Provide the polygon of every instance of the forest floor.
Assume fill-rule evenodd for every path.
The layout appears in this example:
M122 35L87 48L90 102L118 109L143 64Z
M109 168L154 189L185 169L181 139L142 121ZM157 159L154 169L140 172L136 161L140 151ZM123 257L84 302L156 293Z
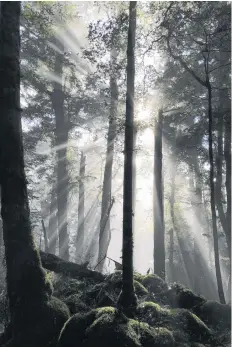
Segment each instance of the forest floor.
M209 301L195 294L187 288L179 284L169 285L156 275L141 275L135 272L134 281L135 290L138 298L138 306L134 319L129 319L115 308L121 287L121 272L117 271L105 277L103 281L95 278L74 278L49 272L49 276L53 284L54 289L53 296L65 303L69 309L71 318L66 321L59 338L59 347L189 347L229 347L231 332L231 307L227 305L222 305L217 302ZM4 319L3 309L0 307L0 323L5 324L6 310ZM48 345L57 346L57 342Z

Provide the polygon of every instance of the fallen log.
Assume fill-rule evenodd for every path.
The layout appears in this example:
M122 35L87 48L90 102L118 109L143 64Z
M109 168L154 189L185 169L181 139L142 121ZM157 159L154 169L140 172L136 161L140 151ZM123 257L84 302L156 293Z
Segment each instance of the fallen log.
M40 254L42 265L44 268L50 271L74 278L91 278L97 281L103 281L105 278L105 276L99 272L88 269L85 265L82 265L67 261L64 260L55 255L41 251L40 250Z

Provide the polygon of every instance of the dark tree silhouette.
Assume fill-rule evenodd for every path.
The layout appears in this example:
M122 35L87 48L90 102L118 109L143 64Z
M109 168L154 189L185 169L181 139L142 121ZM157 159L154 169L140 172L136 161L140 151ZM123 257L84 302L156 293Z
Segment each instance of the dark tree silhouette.
M126 105L125 137L124 158L124 174L123 197L123 236L122 259L123 272L122 289L118 301L118 306L122 308L123 312L130 316L132 316L136 308L137 300L134 289L133 280L133 200L133 162L134 140L134 88L135 66L135 60L134 56L135 42L136 20L136 2L132 1L131 0L129 10L128 46L127 49L127 82Z
M7 274L7 286L13 332L16 336L23 322L29 320L28 313L30 309L35 302L42 302L50 297L51 293L50 282L46 279L45 272L42 268L40 258L33 239L29 215L29 209L27 193L27 184L24 169L24 165L20 108L20 67L19 63L20 47L20 2L1 2L0 35L0 107L1 111L0 124L0 164L1 204L1 212L3 223L3 229Z

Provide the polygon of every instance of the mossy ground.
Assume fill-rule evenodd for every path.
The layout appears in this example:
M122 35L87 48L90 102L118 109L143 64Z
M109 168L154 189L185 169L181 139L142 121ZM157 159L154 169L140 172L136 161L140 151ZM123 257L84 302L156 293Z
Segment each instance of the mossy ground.
M208 301L196 295L186 288L178 284L174 284L170 286L157 276L153 275L144 276L136 273L134 279L134 285L138 301L138 306L134 319L130 319L117 310L116 306L121 287L122 271L118 271L107 276L104 282L97 283L90 279L81 281L76 279L54 275L52 277L55 298L40 307L42 314L31 314L31 318L23 322L22 331L23 335L8 341L10 347L58 347L57 340L60 333L59 347L182 347L226 347L230 345L230 306ZM33 336L35 343L31 346L31 336ZM27 334L23 330L23 326L27 326ZM53 323L50 319L51 315L55 318ZM48 316L48 320L44 319L40 318ZM36 306L34 312L39 312ZM71 315L69 319L69 310Z

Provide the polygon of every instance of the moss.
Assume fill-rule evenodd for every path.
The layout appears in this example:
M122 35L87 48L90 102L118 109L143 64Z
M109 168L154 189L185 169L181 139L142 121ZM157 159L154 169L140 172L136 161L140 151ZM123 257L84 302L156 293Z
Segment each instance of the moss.
M207 301L202 304L195 308L194 307L194 312L205 322L211 326L217 329L230 329L231 325L231 309L230 305L224 305L214 301Z
M65 304L67 305L69 309L71 314L75 314L81 312L87 312L91 310L91 308L83 302L82 302L80 294L73 294L64 299Z
M76 347L78 343L79 347L83 346L83 342L85 338L85 332L88 326L92 324L95 318L96 314L97 313L93 310L88 313L84 314L76 314L71 317L65 324L61 332L59 339L59 346L62 347Z
M161 308L160 305L157 304L153 302L144 302L139 304L137 310L137 314L139 318L139 320L144 321L151 325L152 326L157 326L161 327L166 318L169 314L169 310Z
M155 294L159 294L168 290L168 286L166 282L158 276L153 274L149 274L149 275L144 276L142 283L147 289Z
M172 313L172 318L170 322L175 330L176 328L177 330L186 332L188 334L192 341L197 342L203 342L207 340L210 340L212 335L210 329L194 314L184 309L180 309L178 310L174 310L173 315Z
M50 300L39 305L36 303L27 307L22 311L21 320L19 320L19 313L16 314L17 321L14 320L14 327L17 327L17 333L16 331L13 336L15 342L16 340L23 341L22 346L30 346L35 345L42 346L46 347L48 345L55 346L57 342L60 332L63 326L70 316L68 307L61 301L52 296Z
M134 279L134 284L135 292L138 297L144 297L142 296L148 295L148 290L139 282L135 280Z
M131 326L128 319L123 315L117 311L109 307L107 313L104 309L100 312L98 312L96 319L86 331L86 340L83 346L88 347L92 347L97 341L97 345L104 347L117 347L121 346L134 347L141 347L138 337L135 331Z
M67 322L62 330L59 341L59 347L77 347L90 347L96 346L107 347L170 347L174 346L174 340L171 332L166 329L155 329L149 326L148 324L139 322L135 320L129 319L119 311L112 307L105 307L96 309L85 315L75 315Z
M136 272L134 274L134 280L137 281L142 284L145 276L140 274Z
M206 300L202 296L198 296L194 294L191 290L186 287L176 283L174 283L171 288L166 292L166 296L168 299L170 305L174 308L178 308L191 309L196 306L205 302Z
M109 283L113 284L115 286L121 287L122 275L122 271L118 270L119 271L116 271L108 276L107 275L106 281Z
M84 289L85 283L74 279L63 277L62 276L55 280L53 284L54 288L54 295L60 298L66 298L71 295L79 293L80 291Z
M130 320L129 324L136 332L139 337L141 343L143 347L170 347L174 346L174 339L172 333L168 330L164 328L158 328L160 329L153 328L146 323L142 323L135 320Z
M119 347L123 346L128 347L141 347L135 331L128 326L128 319L122 314L112 307L105 307L96 309L85 315L75 315L67 322L62 330L59 341L59 347L75 347L78 342L78 347L91 347L95 345L98 345L102 347Z

